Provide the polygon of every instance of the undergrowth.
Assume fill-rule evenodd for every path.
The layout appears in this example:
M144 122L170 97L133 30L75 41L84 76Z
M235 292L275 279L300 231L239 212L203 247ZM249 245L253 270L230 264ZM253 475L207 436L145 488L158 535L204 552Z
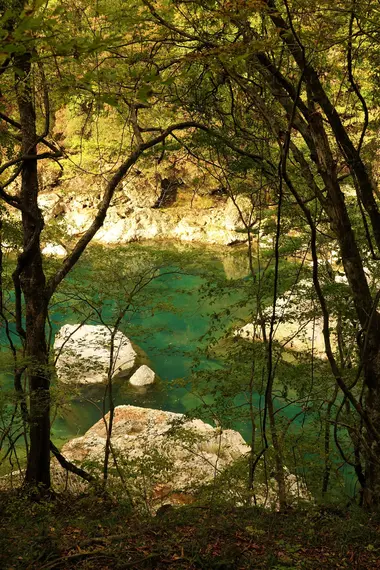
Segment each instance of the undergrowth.
M1 493L0 530L0 568L6 570L91 569L114 570L127 568L146 569L243 569L247 568L296 569L371 569L380 568L380 515L368 514L358 510L344 510L311 506L306 510L290 510L284 514L257 508L211 506L207 504L197 504L178 508L162 507L155 516L135 514L126 503L92 495L75 496L65 493L40 503L34 503L10 491Z

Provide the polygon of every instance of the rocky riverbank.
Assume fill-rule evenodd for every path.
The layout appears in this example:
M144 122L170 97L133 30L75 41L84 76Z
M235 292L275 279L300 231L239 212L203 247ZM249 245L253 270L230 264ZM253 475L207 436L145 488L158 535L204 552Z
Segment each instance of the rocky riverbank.
M96 235L94 241L103 244L124 244L136 241L149 240L176 240L187 242L226 245L245 242L244 222L250 222L252 206L249 198L243 197L233 200L225 195L214 195L212 191L199 194L186 187L177 189L174 200L160 205L160 193L152 180L138 172L121 185L110 206L103 226ZM88 228L95 216L102 194L102 186L98 180L88 180L88 187L82 178L76 177L64 182L55 181L45 182L44 190L39 197L39 204L43 212L46 222L53 221L70 236L78 236ZM60 253L55 243L55 248L52 253Z
M170 498L171 494L186 493L191 501L191 494L201 484L205 484L221 473L236 460L248 453L249 449L238 431L215 428L199 419L189 420L182 414L154 409L123 405L115 408L112 438L113 453L118 459L119 468L131 487L131 491L142 497L144 495L154 502ZM98 465L101 471L106 442L109 413L105 418L100 420L81 437L73 439L63 446L62 452L67 459L83 465ZM112 472L117 475L112 457L110 463ZM183 496L185 503L187 499Z

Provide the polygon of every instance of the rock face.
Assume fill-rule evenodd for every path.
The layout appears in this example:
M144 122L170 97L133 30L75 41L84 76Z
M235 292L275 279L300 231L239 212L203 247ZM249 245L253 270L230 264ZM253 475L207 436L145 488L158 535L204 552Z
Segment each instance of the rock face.
M57 358L56 369L59 380L66 383L81 384L85 385L107 383L107 373L109 366L111 334L106 326L84 325L64 325L55 337L54 350ZM116 334L114 343L115 349L115 356L113 378L120 378L130 375L136 364L137 355L128 338L119 331Z
M141 386L146 386L154 383L155 379L155 372L148 367L148 366L144 364L133 374L129 380L129 383L134 386L140 387Z
M119 244L152 239L173 239L188 242L195 242L225 245L246 240L246 236L226 226L224 211L218 209L212 210L192 210L188 208L159 209L132 207L134 208L126 208L121 214L111 207L103 226L96 235L95 240L104 244ZM83 211L70 209L65 215L65 222L70 233L75 234L85 231L90 224L95 211L89 208Z
M53 192L43 193L39 194L38 199L38 205L41 209L45 219L50 219L51 214L60 202L60 197L57 193Z
M113 426L112 441L113 447L124 467L134 473L151 465L157 465L146 475L149 479L149 491L154 496L169 495L171 491L185 491L197 485L211 480L221 471L250 450L241 436L237 431L217 429L198 419L190 421L180 414L153 409L128 406L116 406ZM97 461L101 464L104 453L107 432L102 418L81 437L72 440L63 447L62 453L70 460L78 462Z
M241 232L245 223L249 223L252 215L252 205L250 199L239 195L236 200L237 208L233 200L224 196L220 199L212 198L210 194L195 195L191 188L179 191L176 201L168 207L155 208L160 192L148 177L131 175L121 186L107 213L103 226L97 233L93 240L105 244L123 244L135 241L155 239L166 240L170 239L219 245L246 241L246 234ZM99 181L90 181L83 188L83 180L79 177L64 182L64 199L59 186L54 191L41 194L39 202L47 221L52 218L61 223L64 231L73 236L84 232L93 221L102 193Z
M228 198L225 207L225 225L227 230L231 230L235 232L242 230L248 225L252 224L253 209L252 202L249 197L241 195L232 200L232 198Z

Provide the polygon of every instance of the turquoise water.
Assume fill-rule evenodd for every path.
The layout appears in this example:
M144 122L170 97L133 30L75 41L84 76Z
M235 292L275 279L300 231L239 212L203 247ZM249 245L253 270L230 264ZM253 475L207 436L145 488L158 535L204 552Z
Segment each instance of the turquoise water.
M115 405L128 404L177 412L193 412L196 416L212 422L214 408L230 417L228 426L240 431L246 440L250 442L252 429L247 414L248 407L247 392L236 390L235 378L238 374L236 362L230 369L229 360L221 357L231 349L231 345L223 345L223 333L238 322L248 322L253 307L246 292L250 282L246 251L225 252L220 250L193 247L168 249L134 244L122 249L95 249L83 259L54 300L51 312L52 342L56 333L63 324L76 324L89 317L88 323L100 325L99 316L110 326L142 273L154 274L155 278L136 295L119 328L143 351L149 364L159 376L159 382L146 389L135 389L126 382L114 385ZM53 394L58 403L52 430L52 436L58 445L84 432L101 418L104 387L84 387L75 391L54 381ZM263 396L256 391L249 395L256 410L263 408ZM286 419L296 416L300 409L297 405L289 405L282 414ZM344 476L347 494L351 495L355 480L348 471ZM304 416L299 416L292 426L297 430L303 427ZM2 374L2 386L12 385L12 377ZM212 339L219 347L219 352L207 353ZM97 318L92 314L88 302L100 312ZM227 395L221 394L218 386L219 376ZM279 396L276 404L281 407L284 402ZM195 380L200 372L204 378Z
M207 297L203 288L210 281L225 280L229 277L239 277L243 282L248 270L246 252L236 252L228 257L229 261L227 272L223 264L223 253L215 250L206 251L202 248L187 248L181 262L182 252L169 252L170 265L159 265L158 276L137 298L132 311L119 327L145 354L151 366L159 377L159 383L144 390L133 388L126 383L115 385L115 404L129 404L178 412L188 412L202 402L191 390L191 378L196 371L210 371L219 369L224 365L221 361L206 355L209 339L205 337L210 329L213 313L221 313L219 336L238 318L244 318L245 308L236 309L235 305L241 296L238 285L234 292L218 296ZM101 405L104 388L81 388L80 393L71 397L53 424L53 437L63 440L83 433L101 417ZM61 305L52 311L53 335L65 323L75 324L80 321L72 308L73 304L71 300L64 302L64 313ZM108 324L112 324L115 317L115 300L105 295L97 301ZM71 278L73 286L76 281L92 281L95 270L89 258ZM128 250L135 256L141 252L146 253L146 248L134 245L124 250L128 260ZM89 323L100 323L92 318ZM248 427L244 434L249 437Z
M219 313L217 335L221 336L224 330L246 314L245 309L233 307L241 297L239 283L244 286L244 277L249 273L246 251L234 251L227 254L218 249L200 247L148 246L132 244L124 248L92 248L67 279L63 288L54 299L50 311L51 345L58 330L65 324L78 324L91 313L87 302L95 304L101 315L93 316L86 322L101 325L100 318L112 326L121 306L144 272L149 276L155 274L155 279L133 298L133 303L119 327L145 354L149 364L160 378L158 383L144 390L133 388L126 383L114 385L115 404L129 404L180 412L187 412L200 404L200 400L191 390L191 379L195 371L210 371L219 369L224 365L218 359L205 355L210 339L205 337L211 327L213 313ZM78 392L53 381L53 395L58 389L58 403L52 428L53 440L62 441L83 433L101 417L104 387L82 387ZM233 288L225 294L208 296L203 288L208 284L215 284L219 280L225 285L227 279L235 278ZM13 377L3 372L0 376L1 387L12 389ZM4 329L0 329L1 351L3 355L9 353ZM59 261L50 260L47 271L53 271Z
M251 438L251 425L244 414L248 407L247 393L239 390L234 382L239 373L230 353L231 345L223 346L211 356L207 350L211 342L220 341L225 331L236 327L237 322L247 322L253 307L247 289L251 281L246 250L231 250L189 246L166 246L133 244L118 249L93 247L69 276L54 299L50 310L51 340L53 345L55 333L65 324L78 324L88 317L87 323L113 325L127 297L144 274L155 277L133 300L131 307L118 328L145 353L148 363L159 377L159 382L146 389L135 389L126 382L114 386L115 405L129 404L178 412L190 412L197 407L197 415L212 421L215 400L220 399L217 373L225 368L224 375L219 377L227 393L222 396L229 405L225 415L231 415L231 407L236 409L229 426L239 430L249 442ZM75 389L53 381L53 391L58 403L52 428L53 439L63 441L82 434L102 417L104 386ZM263 408L263 397L256 391L249 395L256 410ZM247 369L239 372L244 378L242 383L246 388L252 354L247 354ZM284 413L290 418L300 410L296 405L289 405ZM3 375L3 386L12 387L12 377ZM53 271L59 261L50 260L52 267L47 266L47 271ZM195 379L200 371L204 379ZM90 306L98 311L96 316ZM295 424L303 422L301 417Z

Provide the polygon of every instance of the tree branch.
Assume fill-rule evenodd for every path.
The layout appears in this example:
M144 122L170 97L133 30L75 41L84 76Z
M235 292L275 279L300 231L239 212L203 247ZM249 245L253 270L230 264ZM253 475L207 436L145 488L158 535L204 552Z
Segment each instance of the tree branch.
M74 474L91 483L95 482L96 478L92 475L88 473L84 470L67 460L59 451L52 441L50 441L50 449L51 451L58 461L62 468Z
M4 120L4 121L18 130L21 130L21 124L5 114L0 111L0 119ZM49 148L55 153L60 151L54 144L50 142L49 142L45 137L38 141L42 143Z

